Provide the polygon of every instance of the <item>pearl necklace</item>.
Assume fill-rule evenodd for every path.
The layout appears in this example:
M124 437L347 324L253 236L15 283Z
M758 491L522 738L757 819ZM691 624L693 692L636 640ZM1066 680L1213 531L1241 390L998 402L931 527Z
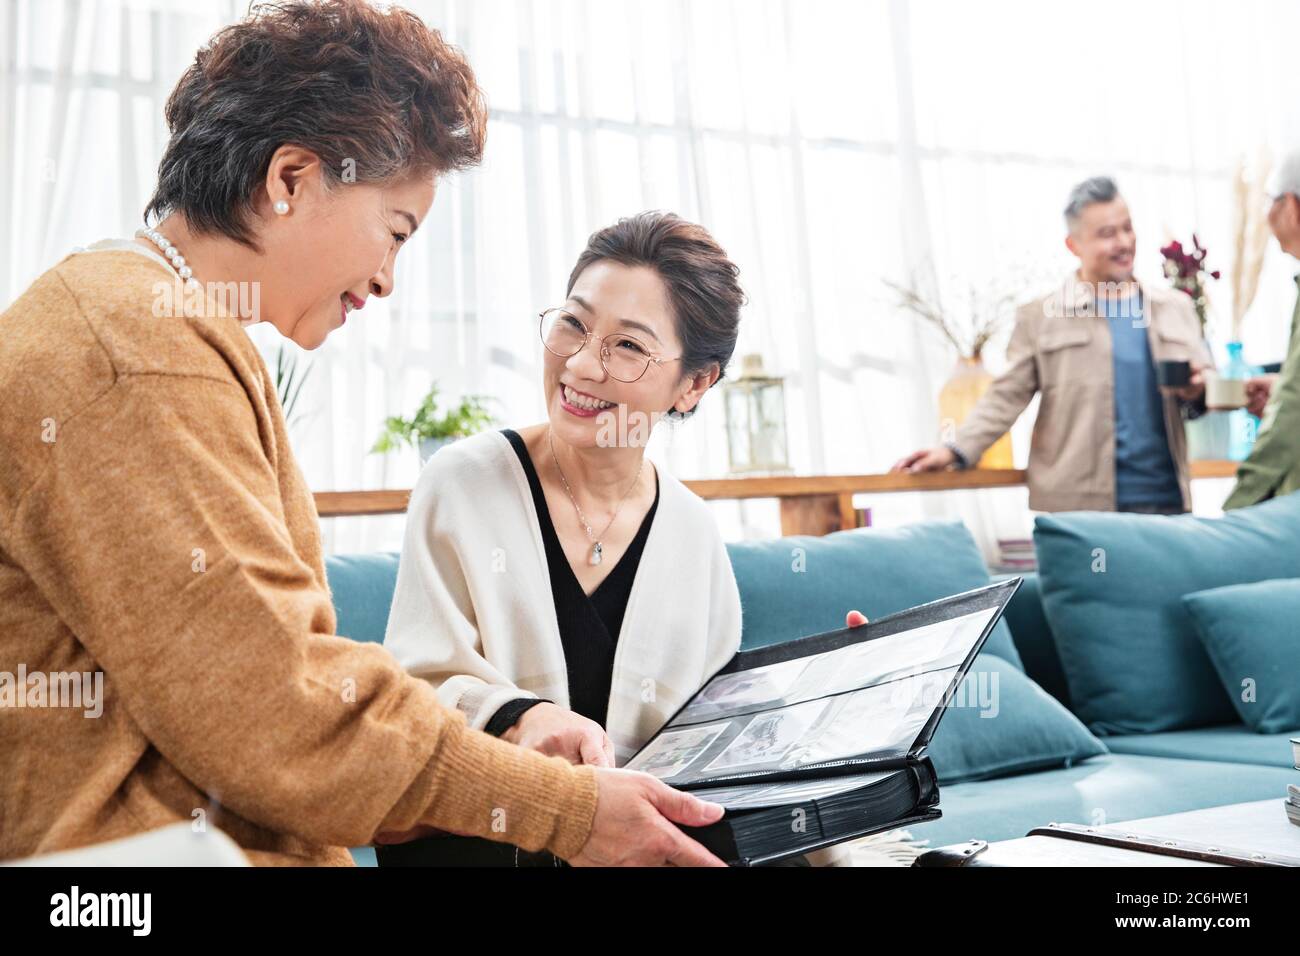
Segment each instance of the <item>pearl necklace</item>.
M145 238L155 244L162 252L180 278L189 285L198 286L198 280L194 278L192 270L175 245L156 229L142 228L136 231L135 236Z
M568 483L555 453L552 434L548 429L548 440L553 459L565 490L571 501L589 539L593 544L588 560L589 565L594 566L601 564L603 557L603 547L600 539L607 533L620 512L627 499L638 483L644 468L644 455L639 470L618 504L613 515L598 538L579 505Z
M147 239L160 249L176 273L188 289L201 292L203 288L202 284L193 274L192 270L177 247L168 240L165 235L154 229L142 228L135 231L135 236ZM236 314L240 325L246 327L260 320L253 317L246 317L242 314ZM218 303L215 308L222 308Z

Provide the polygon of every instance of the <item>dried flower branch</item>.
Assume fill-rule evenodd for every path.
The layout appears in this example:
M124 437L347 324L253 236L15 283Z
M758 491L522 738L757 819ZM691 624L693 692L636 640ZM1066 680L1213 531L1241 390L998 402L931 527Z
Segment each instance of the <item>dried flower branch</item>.
M944 310L942 306L920 293L914 285L904 285L888 280L882 280L885 286L895 293L897 305L938 329L962 358L979 359L988 343L1010 324L1016 299L1015 294L995 283L984 289L972 284L968 288L968 310L966 319L959 319Z
M1234 179L1233 206L1234 249L1231 284L1232 306L1232 341L1241 341L1241 324L1255 297L1271 232L1268 225L1266 209L1266 182L1271 166L1271 155L1266 147L1259 151L1253 176L1247 176L1245 157L1239 161Z

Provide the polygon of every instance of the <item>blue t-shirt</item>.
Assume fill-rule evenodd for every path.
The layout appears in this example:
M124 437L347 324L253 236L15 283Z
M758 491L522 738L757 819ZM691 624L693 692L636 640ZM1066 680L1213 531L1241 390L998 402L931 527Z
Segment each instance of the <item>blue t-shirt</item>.
M1140 294L1124 300L1098 299L1098 314L1106 316L1111 333L1114 370L1115 450L1117 507L1121 510L1134 506L1182 506L1182 495L1169 448L1164 416L1162 395L1158 388Z

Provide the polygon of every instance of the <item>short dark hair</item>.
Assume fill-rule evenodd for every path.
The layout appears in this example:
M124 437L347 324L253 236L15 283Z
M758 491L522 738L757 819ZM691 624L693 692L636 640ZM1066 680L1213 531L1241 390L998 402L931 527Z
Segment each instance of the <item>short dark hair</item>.
M666 284L682 348L682 368L685 375L695 375L717 362L721 382L737 342L740 311L746 299L738 280L740 271L706 229L669 212L649 211L625 218L592 234L570 275L566 295L570 293L585 268L605 259L629 266L645 266L654 270ZM694 412L685 413L669 412L670 417L685 418Z
M439 174L472 166L481 161L487 127L487 104L463 55L411 12L395 7L381 10L362 0L299 1L254 5L245 19L220 31L200 50L171 93L164 112L171 136L159 166L157 189L145 210L145 218L180 212L194 231L222 234L257 249L251 226L253 199L277 148L290 143L309 149L320 157L327 187L344 181L345 169L354 172L356 182L388 184L416 174Z
M1080 217L1084 208L1097 202L1111 202L1119 196L1118 187L1112 178L1105 176L1096 176L1083 181L1072 188L1064 212L1065 221L1068 228L1073 229Z

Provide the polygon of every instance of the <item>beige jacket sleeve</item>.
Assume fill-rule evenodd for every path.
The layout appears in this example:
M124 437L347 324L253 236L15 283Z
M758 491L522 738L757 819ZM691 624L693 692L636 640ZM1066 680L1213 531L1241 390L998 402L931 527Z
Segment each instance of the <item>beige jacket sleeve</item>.
M125 375L61 427L38 477L19 499L7 536L17 559L105 673L107 707L122 707L164 759L198 787L249 821L319 843L346 847L369 843L377 832L410 830L421 824L573 857L587 840L596 807L594 772L530 752L468 729L462 716L440 706L428 685L407 675L384 649L334 636L332 607L326 585L292 545L275 467L268 457L249 396L234 382L196 376Z
M1039 388L1039 381L1036 351L1036 338L1041 303L1031 303L1020 307L1007 349L1007 368L980 399L967 419L957 430L954 443L972 468L988 448L1009 430L1028 405Z

